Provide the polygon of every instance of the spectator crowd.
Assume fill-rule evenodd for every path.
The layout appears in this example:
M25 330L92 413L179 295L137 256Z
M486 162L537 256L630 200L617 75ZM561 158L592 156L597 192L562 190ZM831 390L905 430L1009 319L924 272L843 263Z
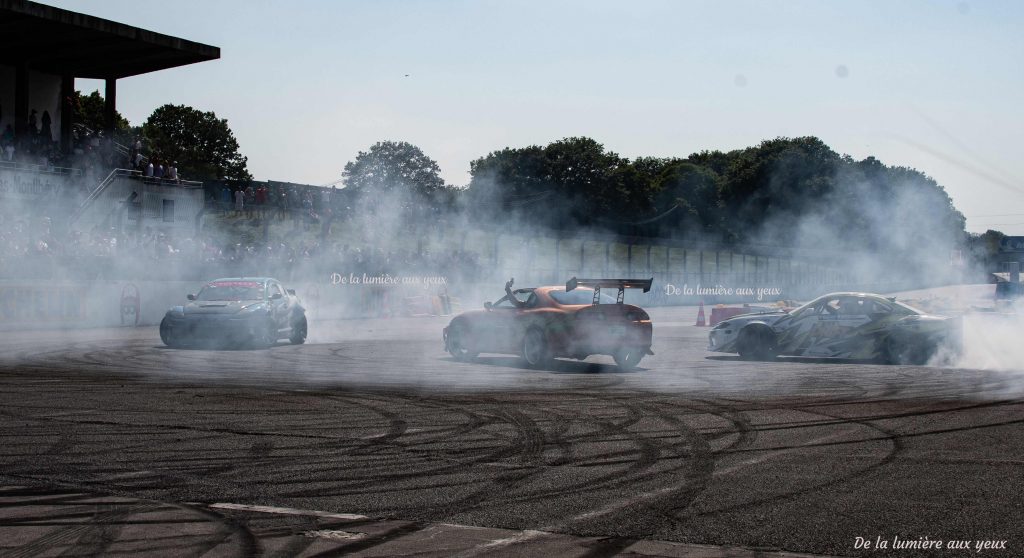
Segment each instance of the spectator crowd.
M428 250L386 250L372 247L302 240L295 241L281 240L250 242L226 242L208 234L178 238L148 226L135 232L95 227L86 232L74 230L64 235L56 233L49 218L5 217L0 213L0 279L48 278L74 280L106 279L115 280L207 280L216 276L249 275L271 275L284 280L320 281L335 272L375 275L442 275L454 280L473 280L480 275L481 268L476 254L459 250L432 252Z

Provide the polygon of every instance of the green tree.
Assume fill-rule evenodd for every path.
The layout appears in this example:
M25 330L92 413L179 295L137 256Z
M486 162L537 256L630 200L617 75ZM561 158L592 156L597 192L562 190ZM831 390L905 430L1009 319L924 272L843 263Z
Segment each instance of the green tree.
M105 129L105 100L97 91L93 91L87 96L76 90L73 94L72 102L73 108L73 123L81 124L93 131L97 132ZM129 121L115 110L115 130L128 130L130 126Z
M383 141L372 145L367 152L360 151L354 160L346 164L342 175L347 187L359 190L395 191L430 196L444 188L445 184L440 175L440 168L436 161L425 155L420 148L407 142L391 141Z
M549 144L545 149L545 156L547 173L556 189L570 205L573 216L579 222L588 222L594 217L607 216L622 200L620 190L615 176L621 167L628 165L628 160L623 159L613 152L606 151L603 145L593 139L584 137L570 137Z
M687 162L679 162L665 168L656 179L654 190L657 192L656 205L659 212L667 211L675 205L680 209L673 213L667 223L677 230L686 230L719 236L721 232L721 214L719 203L717 186L718 178L713 170Z
M553 190L553 186L547 169L544 148L535 145L522 148L507 148L490 153L486 156L475 160L470 163L471 180L469 190L479 197L494 197L498 202L514 198L534 195Z
M143 133L152 156L164 161L175 162L180 176L194 180L251 180L252 176L247 169L247 158L239 153L239 145L225 119L220 119L212 112L205 112L188 106L167 104L156 109L143 125Z
M761 230L766 223L785 221L807 213L818 206L821 199L830 193L834 185L834 178L843 159L816 137L777 138L730 155L730 161L719 184L719 196L723 208L730 217L725 234L743 239L752 234L764 234ZM795 233L794 229L779 226L772 229L773 238L761 238L761 242L789 243L792 239L786 236Z
M557 228L606 220L620 221L645 211L650 203L645 175L630 168L629 161L605 150L603 145L590 138L570 137L552 143L544 147L506 148L471 162L471 179L468 198L482 207L500 208L503 212L511 209L529 221Z

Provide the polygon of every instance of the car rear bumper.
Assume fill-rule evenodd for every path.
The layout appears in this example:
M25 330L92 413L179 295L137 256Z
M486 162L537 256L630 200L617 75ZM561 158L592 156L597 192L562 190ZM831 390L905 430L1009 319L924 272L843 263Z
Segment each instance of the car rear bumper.
M625 347L633 347L641 349L647 354L654 354L652 349L653 339L653 328L650 322L639 322L641 323L613 324L591 328L583 332L577 331L573 337L565 342L562 350L556 351L567 356L584 354L601 354L612 355Z

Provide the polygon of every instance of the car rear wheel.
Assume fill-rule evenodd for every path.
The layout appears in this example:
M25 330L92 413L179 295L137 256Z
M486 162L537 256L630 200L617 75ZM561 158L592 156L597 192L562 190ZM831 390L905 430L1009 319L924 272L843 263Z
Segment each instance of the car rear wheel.
M524 336L522 347L522 358L528 367L539 367L549 362L552 358L544 332L540 329L535 327L528 330Z
M308 330L308 325L306 317L303 316L293 324L289 340L293 344L303 344L307 338Z
M177 335L175 335L166 317L161 322L159 330L161 341L167 346L171 348L179 348L181 345Z
M467 337L464 327L460 324L456 324L449 330L447 344L448 352L456 359L462 361L468 361L477 357L479 353L471 349L468 344Z
M933 352L923 341L917 341L899 340L891 337L886 344L887 361L891 364L904 365L925 365L929 360Z
M737 342L737 349L740 356L746 360L769 360L775 358L777 351L775 344L774 334L766 327L749 327L743 329L740 333Z
M613 355L613 359L621 370L634 370L645 354L645 350L638 347L623 347Z

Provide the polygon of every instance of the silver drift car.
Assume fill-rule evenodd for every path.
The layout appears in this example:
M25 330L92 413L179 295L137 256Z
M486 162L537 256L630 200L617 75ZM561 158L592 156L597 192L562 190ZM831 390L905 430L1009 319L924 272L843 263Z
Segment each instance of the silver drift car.
M901 364L925 364L942 349L954 354L962 347L962 322L960 318L930 315L898 301L875 294L842 292L822 296L790 312L780 311L735 316L716 325L709 333L709 351L739 354L742 358L754 360L771 359L778 355L882 361Z
M165 345L173 348L196 345L240 345L271 346L284 337L294 344L304 343L307 335L307 322L304 309L293 290L284 288L277 280L270 278L242 278L218 279L208 283L196 294L188 294L189 303L183 306L176 306L168 310L160 325L160 336Z

